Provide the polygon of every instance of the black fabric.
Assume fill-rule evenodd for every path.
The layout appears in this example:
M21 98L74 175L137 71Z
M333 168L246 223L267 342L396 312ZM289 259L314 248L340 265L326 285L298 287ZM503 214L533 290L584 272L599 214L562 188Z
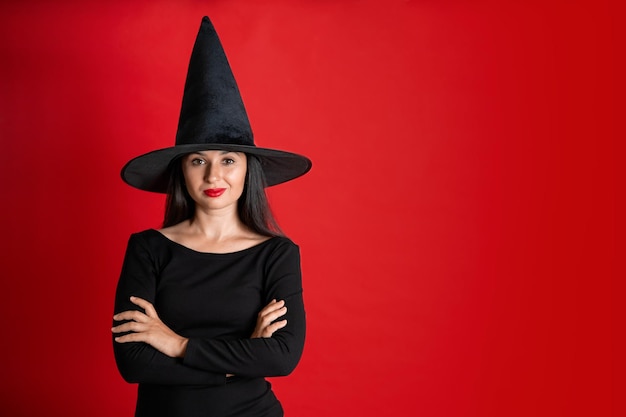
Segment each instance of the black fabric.
M236 82L218 36L208 17L203 17L201 24L193 49L188 68L176 139L176 145L180 145L204 143L215 143L245 145L254 145L252 132L244 105Z
M260 159L268 186L276 185L296 178L306 173L311 169L312 163L309 159L303 156L289 152L251 146L239 145L205 144L197 144L195 145L179 145L150 152L132 159L123 168L121 174L123 180L131 186L147 191L166 193L169 179L171 175L169 168L171 161L188 153L206 150L225 150L256 155Z
M308 172L312 165L310 160L302 155L274 149L260 148L255 145L251 126L237 84L218 36L209 18L205 16L202 20L189 63L176 138L175 146L156 150L134 158L125 165L121 172L122 179L131 186L148 191L166 193L169 176L168 168L174 159L188 153L203 150L227 150L254 154L260 158L268 186L276 185L296 178Z
M116 295L115 313L139 308L129 301L131 295L143 298L154 304L162 321L176 332L190 339L184 359L170 358L144 343L113 343L118 369L126 381L139 383L136 416L174 416L179 417L214 416L282 416L282 408L264 377L286 375L294 369L302 353L305 335L305 314L302 295L299 248L285 237L274 237L254 247L233 253L217 254L198 252L169 240L159 232L152 229L130 236ZM258 313L271 299L286 300L288 325L266 339L250 339ZM226 379L227 373L237 375Z

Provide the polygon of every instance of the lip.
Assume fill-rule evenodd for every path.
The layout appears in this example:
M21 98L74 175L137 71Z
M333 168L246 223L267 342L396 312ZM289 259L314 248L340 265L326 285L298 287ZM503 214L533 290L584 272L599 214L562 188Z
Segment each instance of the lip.
M208 197L215 198L220 196L224 193L226 189L224 188L211 188L213 189L208 189L204 190L204 194L208 196Z

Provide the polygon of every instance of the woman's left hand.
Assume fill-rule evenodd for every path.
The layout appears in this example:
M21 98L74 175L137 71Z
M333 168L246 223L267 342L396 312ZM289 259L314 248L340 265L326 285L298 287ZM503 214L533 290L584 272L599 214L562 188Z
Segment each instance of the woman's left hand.
M286 314L287 310L284 299L279 301L274 299L258 313L257 323L252 335L251 338L271 338L275 331L284 328L287 324L287 320L274 321Z
M138 297L130 297L131 302L144 309L145 313L135 310L130 310L122 312L113 316L114 321L119 321L130 320L127 322L112 328L112 333L117 333L132 332L122 336L115 337L115 341L119 343L136 342L145 342L164 354L171 357L183 357L185 353L188 340L173 331L162 322L158 316L156 311L151 303Z

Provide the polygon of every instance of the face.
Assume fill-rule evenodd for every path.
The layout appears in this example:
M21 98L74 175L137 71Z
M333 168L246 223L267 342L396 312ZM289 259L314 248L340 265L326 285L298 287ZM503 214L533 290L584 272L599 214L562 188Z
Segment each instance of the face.
M228 209L236 209L238 200L242 194L244 186L247 168L247 162L245 153L215 150L210 151L200 151L184 156L182 162L182 169L187 189L198 208L207 210Z

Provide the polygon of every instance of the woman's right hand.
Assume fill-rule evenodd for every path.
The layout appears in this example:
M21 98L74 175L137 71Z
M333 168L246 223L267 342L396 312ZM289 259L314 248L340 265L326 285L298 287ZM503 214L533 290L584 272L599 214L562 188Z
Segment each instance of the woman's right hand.
M286 326L287 324L287 320L274 321L286 314L287 310L284 300L278 301L274 299L258 313L257 323L251 338L270 338L274 332Z

